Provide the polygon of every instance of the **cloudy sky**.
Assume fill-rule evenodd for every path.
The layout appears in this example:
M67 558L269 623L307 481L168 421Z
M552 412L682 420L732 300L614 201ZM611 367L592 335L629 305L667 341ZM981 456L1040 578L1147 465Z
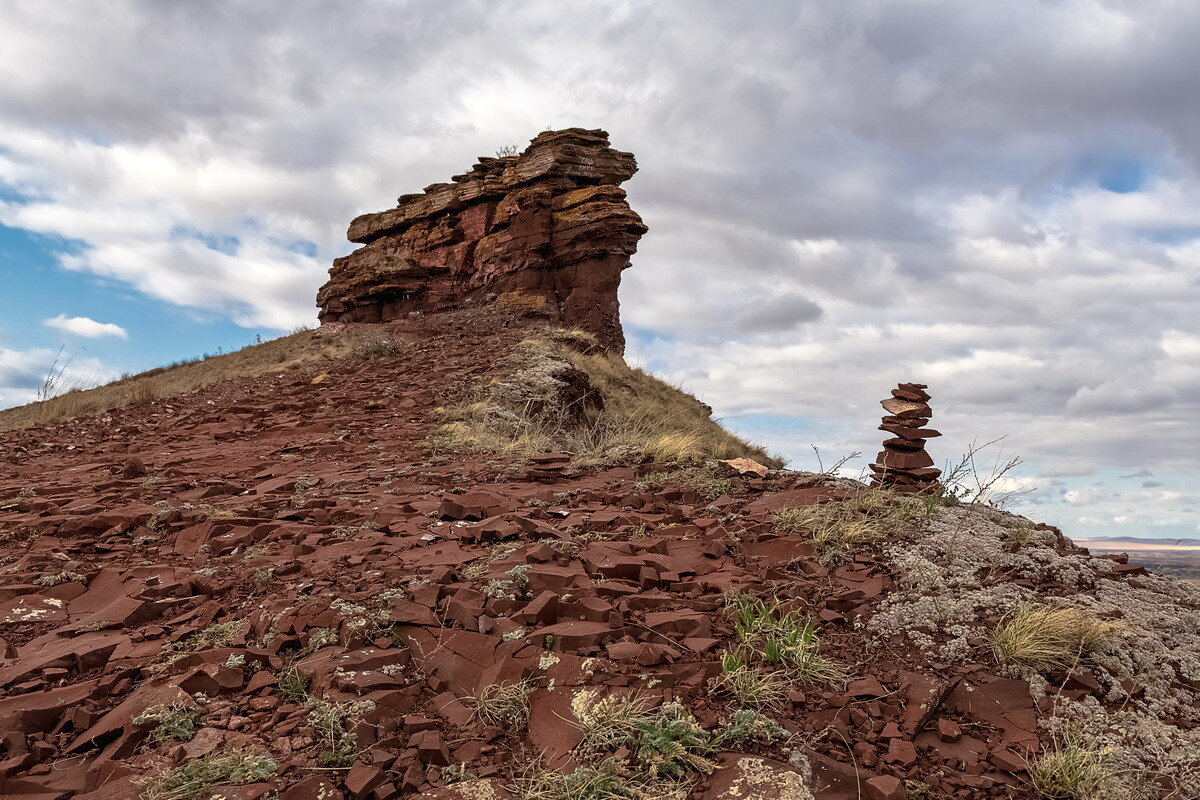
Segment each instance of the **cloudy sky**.
M943 437L930 446L940 463L955 460L973 440L1021 457L1021 510L1076 535L1200 536L1200 174L1200 4L1186 0L842 0L838 2L584 1L252 2L0 0L0 407L27 402L61 347L77 380L95 380L245 343L316 320L312 300L331 259L351 250L343 235L349 219L468 167L476 156L525 142L544 128L603 127L618 148L636 152L642 170L626 187L650 229L620 292L632 357L699 393L731 424L808 469L816 444L827 462L857 450L856 472L877 449L877 402L898 379L929 383Z

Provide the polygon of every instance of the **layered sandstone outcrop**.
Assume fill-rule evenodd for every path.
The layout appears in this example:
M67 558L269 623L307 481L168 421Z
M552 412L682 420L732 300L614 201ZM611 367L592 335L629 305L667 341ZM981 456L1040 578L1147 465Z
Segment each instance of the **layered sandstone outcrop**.
M628 205L620 185L638 169L632 154L612 149L605 131L574 128L540 133L519 156L481 157L471 171L426 188L423 193L402 195L394 209L360 216L351 222L347 238L364 246L333 263L329 279L316 296L322 322L383 322L415 312L434 312L473 303L496 302L522 313L543 315L595 334L607 349L622 351L624 342L619 321L617 291L621 275L647 226Z

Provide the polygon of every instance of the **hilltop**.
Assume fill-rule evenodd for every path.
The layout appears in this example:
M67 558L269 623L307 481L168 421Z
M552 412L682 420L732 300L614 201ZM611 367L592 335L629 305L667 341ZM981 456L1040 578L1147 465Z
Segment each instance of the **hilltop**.
M0 796L46 800L132 798L547 800L698 797L707 800L915 800L942 798L1193 798L1200 795L1200 595L1194 586L1076 546L1057 529L926 487L915 493L784 468L783 462L721 428L703 402L625 363L615 290L645 228L618 187L637 167L598 130L541 133L522 154L482 159L474 170L352 223L349 236L364 247L336 263L320 296L322 328L0 415Z

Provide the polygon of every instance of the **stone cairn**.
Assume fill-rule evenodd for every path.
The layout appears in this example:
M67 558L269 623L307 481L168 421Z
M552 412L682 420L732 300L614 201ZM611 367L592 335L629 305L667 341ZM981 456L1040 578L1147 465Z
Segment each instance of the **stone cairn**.
M879 429L888 432L892 437L883 441L883 449L870 467L874 474L873 484L911 493L933 491L940 487L937 481L941 471L933 467L934 461L924 449L926 439L941 436L940 432L926 427L932 415L926 384L900 383L881 404L889 415L883 417Z

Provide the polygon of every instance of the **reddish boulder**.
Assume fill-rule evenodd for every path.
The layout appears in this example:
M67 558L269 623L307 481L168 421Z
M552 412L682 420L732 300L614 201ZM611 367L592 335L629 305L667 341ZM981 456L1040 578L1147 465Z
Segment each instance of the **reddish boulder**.
M880 776L868 779L865 783L867 800L906 800L909 796L904 786L899 779L892 776Z

